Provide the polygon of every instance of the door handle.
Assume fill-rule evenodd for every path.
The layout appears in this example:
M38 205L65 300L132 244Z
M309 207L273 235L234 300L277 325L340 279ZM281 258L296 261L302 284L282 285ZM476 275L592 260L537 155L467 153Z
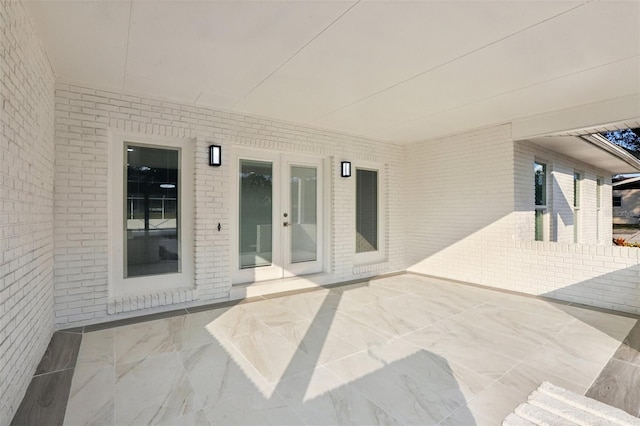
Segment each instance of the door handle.
M289 222L285 222L287 221L283 222L283 226L285 227L289 226Z

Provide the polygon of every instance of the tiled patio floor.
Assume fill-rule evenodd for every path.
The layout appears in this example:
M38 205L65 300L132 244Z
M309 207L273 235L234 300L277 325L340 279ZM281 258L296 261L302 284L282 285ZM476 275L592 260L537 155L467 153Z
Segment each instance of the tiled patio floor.
M82 338L65 417L65 424L165 425L202 424L292 424L390 424L497 425L544 380L584 395L637 321L633 318L407 274L362 283L269 299L180 316L86 333Z

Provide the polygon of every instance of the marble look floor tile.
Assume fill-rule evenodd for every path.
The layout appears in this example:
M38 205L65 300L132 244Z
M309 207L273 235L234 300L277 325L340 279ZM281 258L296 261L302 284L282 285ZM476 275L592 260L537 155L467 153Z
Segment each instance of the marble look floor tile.
M225 339L250 334L266 328L266 325L258 320L255 316L251 314L248 308L250 304L241 304L232 307L213 310L198 313L201 319L204 318L204 321L209 321L205 327L211 335L218 339Z
M164 420L158 423L157 426L212 426L208 419L203 409L198 411L194 412L186 415Z
M564 310L567 304L561 302L557 303L552 301L512 294L502 293L498 299L487 302L488 305L500 307L506 307L510 309L537 315L541 315L551 319L556 322L562 322L567 323L575 318Z
M579 321L588 325L599 331L608 335L619 341L624 340L637 321L636 319L590 309L570 305L561 308L567 313Z
M432 283L434 290L446 294L450 297L457 296L462 300L480 305L489 302L497 300L504 294L495 290L493 290L469 285L431 278L425 278L426 281Z
M348 382L350 386L357 388L359 392L402 424L434 424L443 419L464 404L465 400L464 396L452 381L449 386L441 386L445 389L436 392L419 380L393 367L395 364L386 364L376 359L367 359L367 352L361 352L351 357L336 361L325 366L330 371ZM376 361L380 366L375 369Z
M313 322L305 320L273 327L272 329L311 358L316 360L316 365L321 365L353 354L359 351L359 348L342 339L335 334L330 332L328 326L319 322Z
M464 352L480 352L493 353L519 361L542 345L534 342L527 342L506 334L494 333L487 322L479 319L476 323L471 323L459 317L446 319L430 326L418 330L403 337L403 339L415 345L438 354L447 353L458 350Z
M380 332L397 337L418 329L424 326L425 324L416 323L407 318L417 319L408 310L403 312L386 305L381 301L357 307L342 310L341 313L361 322Z
M549 347L543 346L524 359L523 363L543 371L560 377L566 380L586 387L590 385L602 369L604 365L583 359L572 355L564 351Z
M373 287L385 287L394 290L411 294L433 285L426 280L424 278L409 274L400 275L373 280L370 281L369 285Z
M563 388L581 395L586 391L587 387L567 380L561 377L543 370L533 367L524 363L521 363L508 372L508 373L497 381L507 387L511 388L513 394L520 396L523 402L527 399L528 395L539 387L545 380Z
M548 335L549 340L543 345L548 348L553 348L559 351L565 352L573 356L594 362L600 365L604 365L611 357L620 345L614 338L609 341L597 340L595 341L574 336L557 333Z
M335 314L330 314L320 315L314 319L314 323L321 324L329 328L329 332L348 342L359 349L365 349L377 346L393 338L394 337L383 330L378 330L339 312Z
M68 399L73 373L73 368L59 371L33 377L26 392L25 396L15 414L11 424L13 426L26 425L47 425L51 424L58 425L62 424L64 419L67 399Z
M608 348L613 348L617 349L624 338L616 338L611 336L605 332L593 326L576 319L573 320L557 333L558 338L567 338L581 341Z
M77 360L77 366L91 367L95 369L99 369L109 367L113 368L114 362L114 333L113 329L85 333L82 338Z
M190 383L185 370L178 358L177 353L169 353L126 364L116 365L115 370L115 425L126 425L155 424L169 419L186 415L199 410L202 406Z
M204 411L211 424L231 425L268 424L282 424L299 425L303 423L294 411L278 396L274 394L274 388L245 358L229 341L223 340L180 352L180 358L199 398L205 407Z
M519 361L513 358L507 357L496 352L485 350L467 342L454 340L454 341L438 343L435 347L425 348L426 350L439 356L447 360L451 363L459 365L489 378L496 379L500 377L516 365ZM411 343L415 342L410 340Z
M526 396L523 400L519 394L514 394L511 388L500 383L494 383L475 397L465 406L455 412L449 417L442 421L439 425L448 426L465 426L469 425L486 426L496 426L501 425L504 418L509 414L514 411L519 404L526 401Z
M217 342L180 352L179 356L199 399L204 406L221 406L232 404L238 399L238 395L242 395L241 399L248 404L270 399L274 389L266 380L244 357L229 341L215 341Z
M288 379L279 383L276 392L299 414L306 424L313 425L355 425L396 424L400 423L381 408L366 398L355 388L346 384L321 366L320 368Z
M112 366L96 369L93 363L79 365L74 372L64 423L69 426L82 425L114 425L114 371Z
M272 300L264 300L242 306L250 314L268 326L275 326L305 319L290 310L286 307Z
M353 355L327 364L323 366L327 370L347 383L353 382L383 369L389 364L386 360L374 355L369 351L362 351ZM397 356L400 359L410 354L401 354Z
M351 286L338 287L331 290L334 293L339 294L344 298L362 305L376 302L405 294L405 292L395 290L387 287L356 284Z
M465 311L476 307L486 303L487 298L479 295L473 292L465 293L464 291L460 291L456 285L449 283L438 285L433 284L428 286L419 287L413 290L413 294L431 302L434 305L442 305L442 309L445 309L445 313L456 313Z
M640 386L636 385L640 382L640 366L631 364L615 359L611 359L604 368L593 384L585 395L607 404L621 409L635 416L640 416Z
M634 326L622 343L616 351L613 357L620 360L637 365L640 365L640 320Z
M292 408L288 406L284 400L275 394L271 399L262 401L258 404L246 405L242 403L231 405L227 405L219 407L215 406L205 407L204 411L212 424L230 426L234 425L241 426L261 426L266 425L289 426L299 426L305 424L299 416Z
M216 338L209 329L220 315L224 314L223 310L211 310L213 311L200 312L177 317L171 322L171 328L170 333L176 350L179 351L184 349L193 348L214 342Z
M79 349L82 339L82 335L74 333L59 332L55 332L34 374L37 375L53 372L75 367Z
M310 370L316 367L316 360L309 356L271 329L267 328L248 335L230 338L231 342L268 382L272 383L297 374L304 371Z
M337 310L341 299L338 295L325 290L324 292L311 292L298 295L287 296L271 300L286 310L287 310L297 315L301 318L311 320L317 315L327 313L333 310Z
M122 364L138 361L150 356L154 356L175 351L175 346L171 335L173 318L169 318L115 328L114 331L115 353L115 360L116 364Z
M494 332L504 334L520 340L542 344L547 343L549 334L558 332L572 320L569 318L564 319L554 318L550 318L506 308L497 307L489 305L485 305L463 313L457 316L456 320L465 322L469 324L482 324L488 329Z
M387 310L401 316L406 316L406 319L414 323L426 326L456 314L462 312L462 308L455 305L450 301L438 301L415 295L404 295L396 298L385 300L378 303Z
M398 339L384 344L367 352L369 356L380 360L398 370L415 378L429 389L437 392L444 391L450 391L461 392L465 398L470 399L494 382L493 378L488 377L460 365L453 363L449 360L423 349L417 347L400 339Z

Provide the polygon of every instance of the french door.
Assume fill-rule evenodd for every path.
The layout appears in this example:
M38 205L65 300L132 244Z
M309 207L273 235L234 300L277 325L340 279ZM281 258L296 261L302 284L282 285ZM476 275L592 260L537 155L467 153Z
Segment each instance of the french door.
M246 150L238 150L234 156L234 183L233 194L235 201L234 264L233 283L244 283L320 272L323 267L324 238L323 195L323 160L319 158Z

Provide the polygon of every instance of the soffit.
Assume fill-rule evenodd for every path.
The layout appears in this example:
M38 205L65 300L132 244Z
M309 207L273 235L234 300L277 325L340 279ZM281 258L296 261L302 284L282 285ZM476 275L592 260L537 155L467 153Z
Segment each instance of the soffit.
M44 43L57 76L63 81L84 83L178 101L397 142L416 142L447 134L628 95L640 93L640 3L621 1L598 2L566 1L561 2L429 1L235 2L136 1L27 1L27 6Z
M530 141L543 148L596 167L614 174L625 173L635 173L640 172L640 161L620 148L615 146L604 139L596 139L590 136L547 136L530 139Z

